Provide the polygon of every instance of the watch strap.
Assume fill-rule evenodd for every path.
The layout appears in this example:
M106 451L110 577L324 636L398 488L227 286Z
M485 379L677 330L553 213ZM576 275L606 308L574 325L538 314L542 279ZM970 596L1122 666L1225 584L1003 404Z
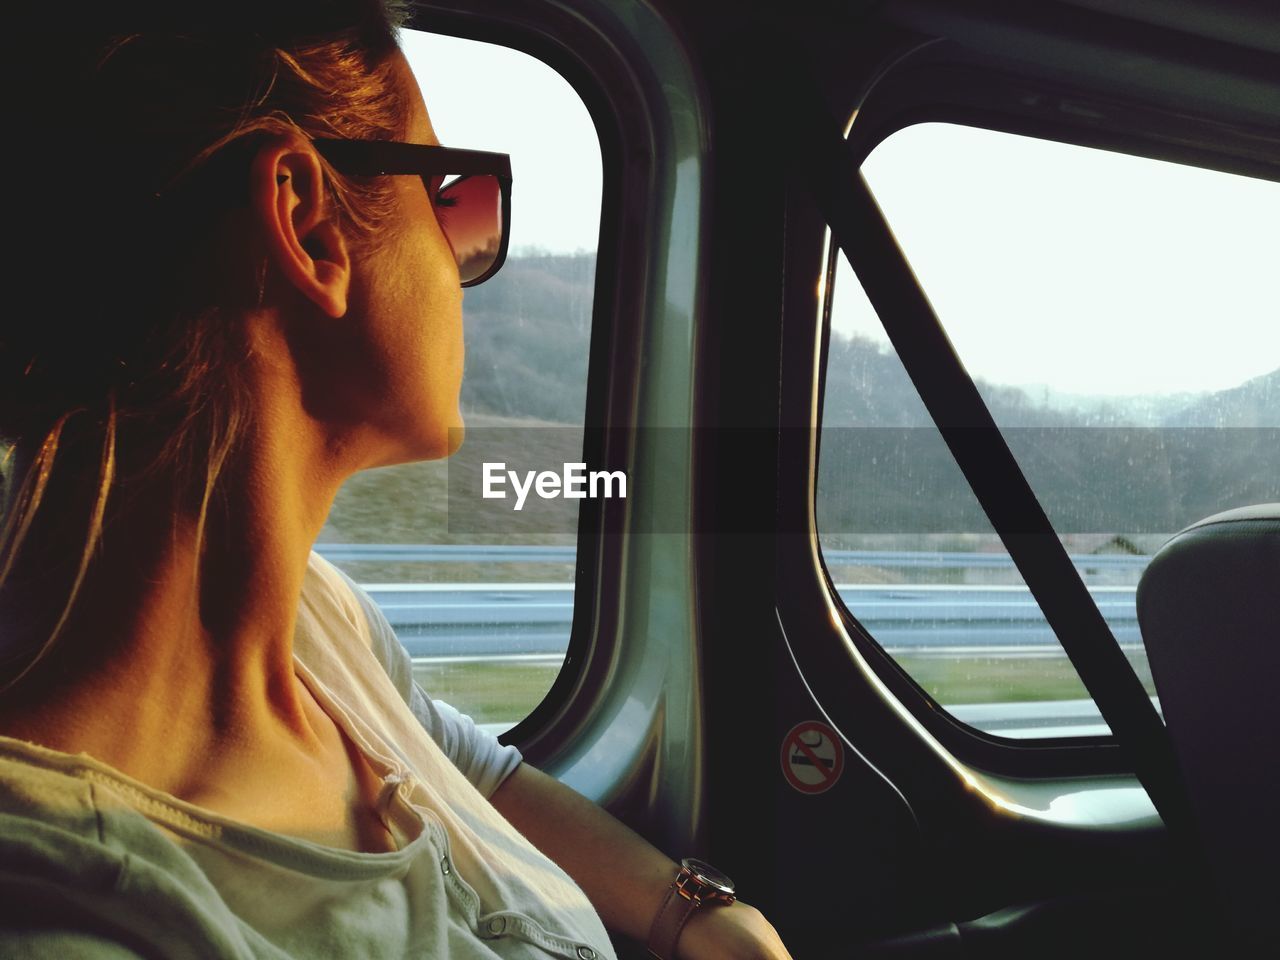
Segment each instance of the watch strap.
M666 897L651 926L647 945L650 955L658 960L674 960L676 944L686 922L699 905L698 901L683 897L674 882L668 889Z

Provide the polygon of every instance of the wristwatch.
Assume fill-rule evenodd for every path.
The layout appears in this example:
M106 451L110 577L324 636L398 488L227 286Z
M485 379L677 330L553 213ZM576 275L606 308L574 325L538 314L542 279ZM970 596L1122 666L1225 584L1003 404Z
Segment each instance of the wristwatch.
M710 865L697 859L686 858L681 861L681 868L671 886L651 926L647 947L650 955L658 960L674 960L676 943L687 920L701 905L728 905L736 899L733 881Z

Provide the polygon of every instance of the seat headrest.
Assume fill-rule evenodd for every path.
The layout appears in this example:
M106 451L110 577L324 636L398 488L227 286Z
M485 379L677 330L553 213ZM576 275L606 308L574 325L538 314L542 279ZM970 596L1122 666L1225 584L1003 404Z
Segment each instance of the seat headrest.
M1274 907L1262 878L1271 876L1280 853L1275 812L1280 805L1280 502L1229 510L1193 524L1170 539L1154 556L1137 589L1138 618L1160 704L1216 884L1236 930L1248 943L1260 942Z

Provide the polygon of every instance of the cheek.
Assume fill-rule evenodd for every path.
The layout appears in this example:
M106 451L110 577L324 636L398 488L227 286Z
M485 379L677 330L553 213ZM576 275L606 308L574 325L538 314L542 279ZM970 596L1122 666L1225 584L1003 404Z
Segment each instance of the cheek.
M451 252L446 243L440 248L428 243L420 247L420 255L411 266L416 278L407 312L415 318L414 327L435 369L447 369L455 363L461 364L462 342L462 292Z
M462 317L463 294L452 252L443 236L432 222L430 229L420 231L412 246L412 255L404 266L410 277L404 288L405 300L400 314L406 322L405 336L415 344L405 352L418 359L417 368L434 406L446 405L454 409L461 378L464 352Z
M420 197L407 196L401 209L408 219L371 276L369 324L377 345L379 373L369 395L376 398L371 414L381 430L397 438L402 450L397 459L432 459L449 455L458 442L452 437L460 423L458 400L463 370L462 291L452 250L438 225L419 182Z

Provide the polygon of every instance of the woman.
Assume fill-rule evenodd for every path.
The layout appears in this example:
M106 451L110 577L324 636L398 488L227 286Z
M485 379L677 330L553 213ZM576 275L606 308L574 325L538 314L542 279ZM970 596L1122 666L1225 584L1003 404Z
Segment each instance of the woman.
M448 235L450 204L433 175L372 175L331 139L436 144L424 102L394 36L405 12L393 0L278 0L147 17L140 3L71 12L58 41L55 85L47 54L30 63L25 130L38 185L16 190L9 223L23 227L16 278L38 293L32 312L8 311L0 329L0 435L10 444L0 574L0 912L0 955L56 957L613 956L604 927L644 942L678 867L642 838L412 686L404 653L368 598L309 549L342 482L358 469L450 455L458 444L462 282L483 276ZM760 912L740 902L695 910L676 943L679 957L787 957Z

